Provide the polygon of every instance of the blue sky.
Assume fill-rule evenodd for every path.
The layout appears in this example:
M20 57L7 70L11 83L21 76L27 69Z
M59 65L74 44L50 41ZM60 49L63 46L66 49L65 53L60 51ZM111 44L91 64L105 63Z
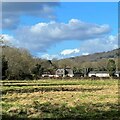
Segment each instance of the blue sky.
M116 2L78 2L72 2L50 3L31 3L3 3L2 11L3 15L2 19L3 29L2 33L4 36L4 38L17 47L24 47L30 51L32 55L42 58L49 59L57 58L58 59L83 55L86 55L98 52L108 51L117 48L118 44L117 36L118 28L118 3Z

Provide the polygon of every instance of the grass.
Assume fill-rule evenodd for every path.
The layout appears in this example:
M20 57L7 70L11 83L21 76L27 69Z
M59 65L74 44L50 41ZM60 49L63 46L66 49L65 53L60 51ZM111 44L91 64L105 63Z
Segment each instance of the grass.
M77 119L77 118L81 120L102 120L100 119L107 120L116 120L120 119L118 113L118 107L119 109L118 100L118 80L111 79L107 80L73 80L75 79L67 80L56 80L52 79L54 80L42 80L26 81L28 80L22 81L18 80L10 81L1 81L2 85L3 83L2 92L3 92L1 104L2 104L3 119L16 120L16 119L35 120L33 119L41 120L46 118L53 119L58 119L65 118L70 120Z

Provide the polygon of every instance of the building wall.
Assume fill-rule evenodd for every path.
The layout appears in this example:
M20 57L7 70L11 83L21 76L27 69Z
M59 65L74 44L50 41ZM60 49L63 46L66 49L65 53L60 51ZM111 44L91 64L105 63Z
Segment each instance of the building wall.
M63 69L57 69L56 71L56 75L63 76L65 75L65 70Z
M108 73L96 73L96 76L99 77L110 77Z
M98 77L110 77L109 74L110 73L89 73L88 76L89 77L95 76Z
M89 72L88 77L96 76L96 74L94 73L90 73Z
M60 69L56 70L56 75L62 76L63 77L67 76L72 77L74 76L73 71L72 69Z

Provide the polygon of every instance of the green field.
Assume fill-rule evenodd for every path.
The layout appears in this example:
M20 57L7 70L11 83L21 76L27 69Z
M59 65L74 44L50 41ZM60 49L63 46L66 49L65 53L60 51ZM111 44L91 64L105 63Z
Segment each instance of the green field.
M2 106L2 119L5 120L17 120L21 119L28 120L41 120L45 118L56 119L62 119L64 118L70 120L78 119L79 120L117 120L119 119L118 108L119 107L118 102L118 80L111 79L107 80L77 80L73 79L69 80L62 80L49 79L45 80L28 80L30 81L24 80L20 81L20 80L1 81L2 87L2 101L0 102Z

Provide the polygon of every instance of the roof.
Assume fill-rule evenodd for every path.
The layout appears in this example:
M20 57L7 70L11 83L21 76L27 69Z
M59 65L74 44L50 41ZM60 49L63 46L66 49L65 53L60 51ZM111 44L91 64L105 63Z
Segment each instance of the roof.
M120 74L120 71L117 71L114 73L119 74Z
M100 73L109 73L106 71L90 71L89 74L93 74Z
M55 70L63 70L69 69L73 70L70 68L59 68Z
M63 68L60 68L56 69L56 71L61 70L66 70Z

